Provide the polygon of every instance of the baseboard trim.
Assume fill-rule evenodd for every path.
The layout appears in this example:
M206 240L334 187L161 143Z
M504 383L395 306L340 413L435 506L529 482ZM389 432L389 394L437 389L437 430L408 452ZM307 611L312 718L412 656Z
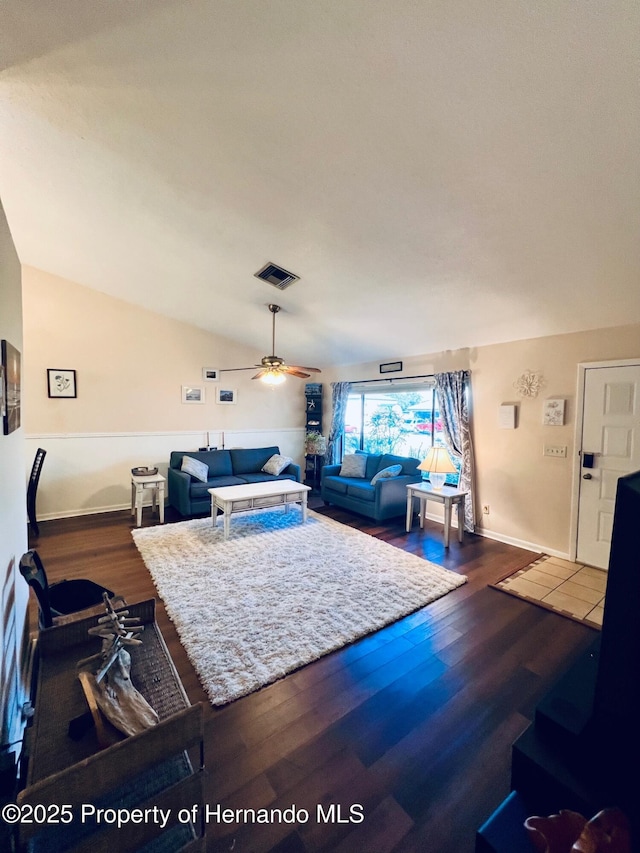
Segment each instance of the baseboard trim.
M475 533L478 535L520 548L537 553L542 553L570 561L571 557L568 553L560 551L539 543L534 543L501 534L482 528L476 527Z
M502 534L476 525L474 534L517 547L537 554L542 553L552 556L571 561L571 557L568 553L559 551L542 544L519 539ZM432 521L443 523L442 516L427 512L426 517ZM457 521L454 516L451 523L452 529L457 529Z
M129 503L124 504L113 505L98 507L84 508L53 513L38 513L38 522L68 518L71 518L126 510L130 511L131 507ZM145 506L152 506L151 502L143 504Z

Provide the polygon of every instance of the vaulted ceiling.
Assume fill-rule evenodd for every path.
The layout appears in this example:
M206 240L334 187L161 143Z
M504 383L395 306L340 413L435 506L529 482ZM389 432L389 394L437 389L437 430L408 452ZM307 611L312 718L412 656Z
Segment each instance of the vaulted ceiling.
M271 325L266 303L279 302L278 349L289 361L325 365L396 357L640 321L640 4L635 0L273 0L3 0L0 4L0 194L21 262L269 351ZM252 275L269 260L301 277L281 293Z

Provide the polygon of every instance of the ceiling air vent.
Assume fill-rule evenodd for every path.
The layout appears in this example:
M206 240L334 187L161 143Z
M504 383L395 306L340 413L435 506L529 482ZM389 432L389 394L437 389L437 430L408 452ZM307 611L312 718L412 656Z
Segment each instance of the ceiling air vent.
M285 289L301 277L295 275L272 263L268 263L254 275L281 290Z

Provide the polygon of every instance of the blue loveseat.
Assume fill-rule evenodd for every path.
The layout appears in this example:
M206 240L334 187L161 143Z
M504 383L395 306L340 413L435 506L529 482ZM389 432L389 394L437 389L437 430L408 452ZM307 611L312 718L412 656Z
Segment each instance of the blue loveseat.
M379 455L369 454L367 460L363 478L346 477L340 476L341 465L325 465L322 470L321 479L321 497L326 504L333 504L379 521L405 514L407 503L407 484L421 481L421 473L418 469L419 459L388 454ZM394 477L379 480L372 486L370 481L376 473L390 466L399 465L403 466L400 474Z
M207 490L219 486L228 486L282 479L290 479L301 482L301 470L299 465L291 463L277 476L263 472L261 469L271 456L280 453L278 446L273 447L206 451L171 451L168 473L168 486L169 504L183 516L187 516L210 512L211 506L211 498ZM208 482L202 482L181 470L183 456L188 456L206 464L208 468Z

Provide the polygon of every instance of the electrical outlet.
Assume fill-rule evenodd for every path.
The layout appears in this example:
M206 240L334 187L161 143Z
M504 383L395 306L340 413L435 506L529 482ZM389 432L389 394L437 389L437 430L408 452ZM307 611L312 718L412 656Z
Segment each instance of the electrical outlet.
M563 446L543 445L543 455L549 457L566 458L567 454L567 446Z
M487 503L482 506L482 510L483 514L487 514L487 516L490 512L490 507Z

